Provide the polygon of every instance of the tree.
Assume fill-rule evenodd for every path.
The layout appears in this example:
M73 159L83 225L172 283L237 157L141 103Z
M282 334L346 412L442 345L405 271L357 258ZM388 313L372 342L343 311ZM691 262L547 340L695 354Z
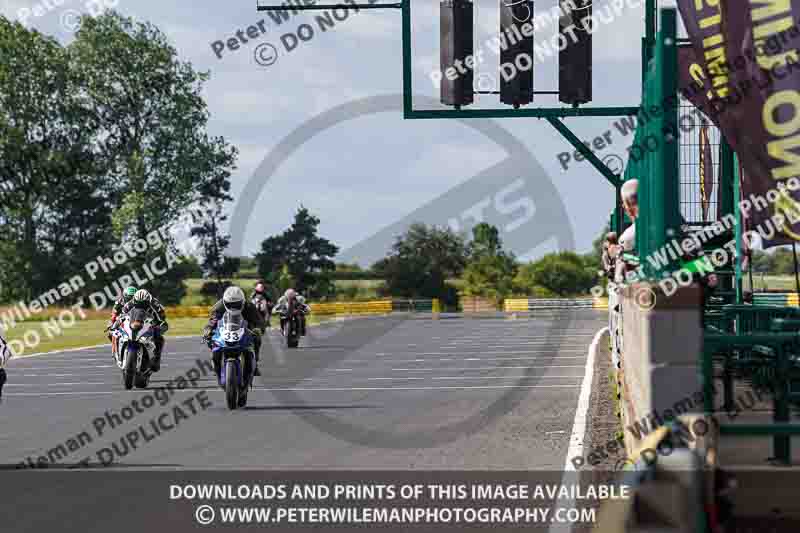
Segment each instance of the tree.
M375 264L372 269L386 280L386 291L391 295L401 297L441 298L448 304L455 303L456 297L455 290L446 285L447 278L460 276L466 264L466 250L463 238L448 228L442 228L416 223L411 225L405 234L398 237L389 255Z
M502 251L502 243L497 228L486 223L481 223L473 227L473 239L468 246L469 257L467 266L462 275L463 287L461 293L466 296L479 296L499 301L511 294L513 287L513 281L516 271L516 262L513 254Z
M201 265L205 274L217 279L217 287L222 287L222 279L233 276L239 269L240 262L239 258L226 256L224 253L230 242L230 235L222 233L222 231L218 226L229 218L224 214L222 201L218 200L209 207L195 210L193 214L195 222L199 224L191 229L190 236L199 238L203 253L203 261Z
M138 23L113 11L107 11L99 17L83 17L81 27L67 50L69 66L81 81L80 98L100 132L94 140L95 151L104 164L104 176L111 189L110 200L114 210L112 221L115 239L124 242L143 237L151 231L174 225L186 211L229 199L230 175L235 166L237 150L221 137L211 137L207 131L209 115L202 93L209 74L195 71L190 62L182 62L162 31L150 23ZM182 278L166 275L161 283L174 283L181 287L162 288L166 292L182 292ZM131 267L138 267L138 261L133 259Z
M82 271L85 264L115 247L175 223L188 208L228 199L229 180L237 151L221 138L212 138L205 132L209 114L201 95L207 75L195 72L190 63L181 62L163 34L150 24L137 24L111 11L97 18L85 17L75 40L67 48L0 15L0 226L0 300L34 297ZM91 292L152 260L155 254L147 252L110 272L88 279L84 291ZM176 295L185 290L181 279L169 274L161 282L173 284L164 292Z
M107 166L106 171L115 187L116 214L114 222L118 236L132 235L140 237L153 229L173 224L192 205L229 198L230 175L235 166L237 150L220 137L210 137L207 131L209 114L201 93L209 74L196 72L190 63L181 61L163 33L151 23L137 23L112 11L106 11L101 17L84 17L75 40L69 47L69 63L82 77L82 92L93 119L102 129L104 138L96 143Z
M473 235L473 239L468 246L468 255L473 259L485 256L496 256L502 254L502 242L499 236L499 230L494 226L484 222L474 225L472 231Z
M592 267L587 266L583 257L571 251L564 251L546 255L537 261L521 266L514 281L518 291L530 293L538 288L543 288L559 296L569 296L586 293L595 284L596 272Z
M269 237L261 243L261 253L255 254L260 276L274 284L278 283L281 270L286 268L298 290L314 297L328 296L333 288L328 275L336 269L333 259L340 249L328 240L318 235L320 219L310 214L307 208L301 206L298 210L291 226L281 234Z
M288 265L283 265L280 271L279 275L277 279L277 285L281 292L282 293L291 288L295 287L296 283L294 279L289 270Z
M66 52L57 41L0 16L0 228L0 300L31 298L51 288L54 281L80 272L84 264L98 255L109 242L108 221L110 207L104 198L107 188L101 177L93 144L99 127L79 98L80 76L71 69Z

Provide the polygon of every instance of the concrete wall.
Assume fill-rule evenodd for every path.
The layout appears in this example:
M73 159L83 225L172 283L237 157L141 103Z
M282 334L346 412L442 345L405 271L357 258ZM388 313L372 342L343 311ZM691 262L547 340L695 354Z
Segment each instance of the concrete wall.
M637 423L649 430L682 415L694 415L703 413L701 375L698 362L702 347L701 307L702 299L701 287L695 285L680 289L670 296L665 295L656 284L637 283L614 288L609 300L610 330L612 341L612 358L618 370L618 382L621 386L621 407L626 446L630 454L640 446L640 440L628 428Z

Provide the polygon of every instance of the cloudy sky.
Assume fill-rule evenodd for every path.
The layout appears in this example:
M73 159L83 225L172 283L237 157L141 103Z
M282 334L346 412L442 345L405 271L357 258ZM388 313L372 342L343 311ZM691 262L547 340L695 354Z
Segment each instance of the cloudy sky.
M211 112L210 133L223 136L241 151L233 183L237 197L264 160L286 136L319 114L357 99L402 92L400 10L361 10L323 32L310 11L277 25L267 13L257 13L255 1L57 0L0 0L3 14L69 43L77 14L94 12L104 3L126 15L155 23L171 40L183 59L212 74L204 92ZM401 112L393 110L348 120L319 133L289 154L262 189L242 240L245 253L253 252L265 236L283 230L301 202L322 219L321 232L346 250L506 158L505 149L472 128L450 120L403 120ZM562 199L577 250L586 252L614 207L613 190L586 162L573 163L565 172L556 155L571 148L545 120L513 118L494 120L526 146ZM644 28L642 7L627 8L594 32L594 105L636 105L640 98L640 40ZM438 66L438 0L412 0L413 66L415 106L432 107L421 99L439 97L429 75ZM487 53L478 73L496 76L497 55L483 43L495 35L498 25L497 0L476 0L476 41ZM614 118L565 119L580 138L589 140L611 129L613 144L599 155L619 154L624 160L626 147L633 141L614 130ZM225 48L218 59L212 43L225 40L261 21L266 32L232 50ZM534 73L537 91L556 89L557 60L555 56L536 65ZM316 30L312 38L287 53L285 44L304 22ZM496 95L481 95L476 108L501 107ZM262 66L255 60L258 48L262 63L272 62L266 42L274 46L278 57L272 65ZM551 26L537 31L536 41L548 41L555 29ZM546 250L548 245L533 250L517 249L518 254L532 258ZM554 7L556 0L538 0L537 14ZM557 106L556 97L542 96L536 105ZM262 4L277 5L283 0L259 0ZM612 0L595 1L595 11ZM549 205L536 205L537 211L547 211Z

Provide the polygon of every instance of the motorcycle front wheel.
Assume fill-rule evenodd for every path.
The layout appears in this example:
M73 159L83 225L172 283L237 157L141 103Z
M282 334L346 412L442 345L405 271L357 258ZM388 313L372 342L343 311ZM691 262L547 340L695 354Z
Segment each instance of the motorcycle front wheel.
M132 347L126 350L124 367L123 372L123 382L125 390L130 390L134 387L134 382L137 371L136 365L138 357L138 350Z
M233 360L225 361L225 391L227 407L231 410L235 410L238 406L239 387L237 366Z

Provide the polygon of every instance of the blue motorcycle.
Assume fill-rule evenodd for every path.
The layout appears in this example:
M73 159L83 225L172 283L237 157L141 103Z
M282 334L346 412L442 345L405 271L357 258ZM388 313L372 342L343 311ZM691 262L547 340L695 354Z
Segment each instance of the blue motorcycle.
M227 407L231 410L246 406L248 392L252 384L253 374L255 366L254 340L252 335L247 328L247 323L240 313L228 311L219 322L212 336L211 345L212 352L215 361L220 361L219 384L225 391Z

